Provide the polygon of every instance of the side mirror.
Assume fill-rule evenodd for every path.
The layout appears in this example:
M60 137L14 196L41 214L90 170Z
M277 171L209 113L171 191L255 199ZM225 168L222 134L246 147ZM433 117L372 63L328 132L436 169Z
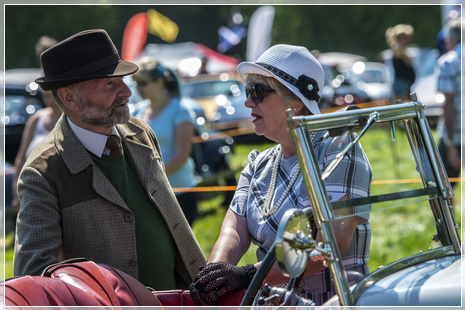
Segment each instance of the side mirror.
M306 249L313 247L315 242L312 237L310 223L307 216L303 210L299 209L290 209L285 212L282 218L277 233L276 242L276 258L282 273L293 278L300 276L305 271L309 258L309 253L307 253Z

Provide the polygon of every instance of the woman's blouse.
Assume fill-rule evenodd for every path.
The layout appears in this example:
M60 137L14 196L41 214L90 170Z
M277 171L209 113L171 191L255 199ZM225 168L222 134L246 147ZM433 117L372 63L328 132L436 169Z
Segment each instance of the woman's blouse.
M181 104L179 98L173 98L167 107L154 119L146 121L155 133L159 143L164 163L168 162L176 152L176 147L175 130L177 125L184 122L194 122L194 118L193 111ZM187 161L176 171L168 176L168 180L173 188L180 187L191 187L196 185L194 174L195 164L190 156ZM133 115L136 117L141 118L145 109L141 109Z
M311 206L304 181L301 173L285 198L280 208L269 218L265 217L262 210L271 180L272 169L280 144L261 153L256 150L251 152L248 159L249 163L243 171L239 180L237 189L229 208L237 214L247 218L248 231L252 242L259 247L256 253L258 261L262 261L276 239L276 233L281 219L285 211L292 208L298 208L303 209ZM347 194L350 198L365 197L370 196L370 187L372 179L372 170L360 143L357 143L325 182L328 195L331 201L337 201ZM369 239L371 231L369 223L365 223L369 218L370 205L355 207L353 211L362 219L358 225L351 244L343 257L343 264L346 269L367 264L369 257ZM320 171L324 171L325 168L348 143L356 138L356 134L338 138L330 137L326 131L317 133L313 143ZM270 208L280 199L298 165L297 156L287 159L281 158L274 196ZM323 271L302 280L302 284L308 291L322 291Z

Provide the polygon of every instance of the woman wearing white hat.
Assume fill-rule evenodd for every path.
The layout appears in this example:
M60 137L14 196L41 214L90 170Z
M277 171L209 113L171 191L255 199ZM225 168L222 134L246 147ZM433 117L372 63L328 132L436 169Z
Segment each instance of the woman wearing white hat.
M292 108L295 115L305 115L320 114L318 102L324 81L324 71L313 55L304 47L285 45L275 45L267 50L255 63L246 62L240 63L237 70L246 84L246 107L250 108L256 133L276 141L277 145L261 153L255 150L250 153L248 166L242 172L235 195L223 223L220 235L209 257L209 263L199 273L190 287L193 300L199 305L217 305L217 298L229 292L247 288L266 254L274 242L279 222L285 211L291 208L305 208L310 206L307 192L304 184L291 135L288 128L286 110ZM353 210L357 215L334 221L333 226L349 281L352 285L369 273L367 265L369 256L371 229L368 220L368 213L360 214L370 207ZM371 168L361 147L359 143L325 182L331 201L369 196L372 177ZM328 271L321 262L309 262L301 284L301 294L320 305L336 293ZM344 146L339 139L330 137L324 131L311 133L320 168L324 168ZM250 241L257 245L257 264L239 267L235 266L250 247ZM285 283L290 279L284 277L275 263L265 281L270 285ZM355 133L345 137L345 144L355 139ZM317 243L321 239L317 236Z

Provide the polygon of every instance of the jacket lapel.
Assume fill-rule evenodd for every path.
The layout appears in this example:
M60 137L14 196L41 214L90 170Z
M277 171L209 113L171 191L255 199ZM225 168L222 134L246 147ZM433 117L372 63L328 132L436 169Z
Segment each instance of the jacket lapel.
M76 174L86 169L87 167L92 166L92 174L93 190L101 196L111 202L119 206L129 210L129 209L124 201L111 183L95 165L87 151L71 129L64 113L55 127L55 144L63 160L71 173Z
M116 127L121 136L129 154L124 154L130 156L143 186L148 193L153 196L157 189L156 183L153 178L161 173L164 174L164 170L162 160L159 154L152 149L143 142L147 140L146 132L142 128L131 122L124 125L117 125Z
M177 204L177 201L169 183L168 179L165 173L163 162L158 150L154 144L154 149L146 145L150 139L148 133L142 128L131 122L126 125L117 125L116 127L126 143L126 147L132 159L143 186L150 197L164 217L170 227L174 227L181 219L176 217L173 212L173 204Z

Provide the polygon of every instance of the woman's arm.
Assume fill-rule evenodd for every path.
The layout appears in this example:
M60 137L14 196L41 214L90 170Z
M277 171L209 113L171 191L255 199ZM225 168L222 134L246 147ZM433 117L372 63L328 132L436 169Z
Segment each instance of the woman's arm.
M176 150L174 155L169 161L165 163L165 171L167 175L169 175L177 171L187 160L190 155L192 144L191 140L193 136L194 130L194 125L190 122L182 122L176 126L175 132Z
M247 251L250 246L251 241L248 233L246 217L238 215L229 209L227 212L222 225L220 235L213 248L208 261L209 263L221 261L236 265Z
M246 218L235 213L229 208L223 222L219 238L215 244L206 266L202 267L200 273L195 277L194 281L190 286L190 293L192 298L196 305L203 306L218 306L218 298L228 293L242 289L247 288L254 276L257 270L254 265L248 265L240 267L236 266L239 261L250 245L250 238L248 234Z

